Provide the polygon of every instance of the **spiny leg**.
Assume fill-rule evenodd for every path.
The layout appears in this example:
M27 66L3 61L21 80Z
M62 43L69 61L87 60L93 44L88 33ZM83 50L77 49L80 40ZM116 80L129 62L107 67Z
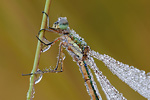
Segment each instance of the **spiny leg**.
M42 29L38 32L38 36L42 30L47 31L53 32L60 33L59 31L54 28L50 27L49 21L49 17L47 13L43 11L41 12L44 13L47 17L47 29Z
M49 22L49 17L47 13L43 11L41 12L47 16L47 26L49 29L49 24L50 20Z
M64 61L63 56L63 47L62 46L64 45L62 41L59 46L59 53L57 62L56 67L54 70L48 69L46 69L40 72L44 73L56 73L63 72L63 59ZM61 68L59 71L58 69L59 63Z
M34 73L24 74L22 74L22 76L26 76L39 74L43 74L43 71L39 69Z
M49 43L45 43L45 41L38 38L40 37L36 36L39 41L45 45L48 45L46 46L51 45L54 43L54 41ZM47 40L44 36L43 38Z
M50 49L51 45L44 45L43 43L41 50L41 52L45 52ZM50 43L44 36L42 40L45 41L43 42L47 44Z
M62 41L59 45L59 53L57 62L56 67L52 72L61 72L63 71L63 59L64 61L63 54L63 47L62 46L64 45ZM54 41L47 44L43 41L41 40L37 37L39 41L45 45L48 45L46 46L50 45L50 46L54 45L57 41L61 40L63 36L62 36L58 38L54 40ZM61 63L61 70L59 71L57 71L58 67L58 65ZM47 73L52 71L45 71L42 73ZM45 39L46 39L46 38L45 37ZM47 39L47 41L48 41L48 40ZM44 51L44 50L43 49L43 51ZM60 61L61 59L61 62Z
M59 53L57 63L55 70L59 69L58 68L59 63L61 63L61 70L62 72L64 69L63 62L64 58L63 57L63 47L61 46L68 47L66 48L70 51L77 57L77 55L73 52L72 45L68 44L70 43L65 42L61 42L59 45ZM61 58L61 62L60 61ZM73 48L74 48L74 47L73 46Z
M50 27L49 21L50 22L48 14L46 12L42 11L42 13L44 13L47 17L47 28L49 28L45 30L50 31L54 31L55 30L56 31L54 28Z
M38 69L40 70L38 70L34 73L24 74L21 75L23 76L36 75L40 74L41 75L45 73L54 73L61 72L63 71L58 71L46 69L42 71L43 70Z
M47 16L47 28L49 29L53 29L54 31L54 28L51 28L49 22L50 22L48 14L45 12L43 11L41 12Z
M22 76L26 76L35 74L35 75L39 74L50 73L56 73L63 72L64 67L63 64L63 59L64 61L63 54L63 47L62 46L64 45L62 41L59 46L59 53L57 62L56 67L54 70L48 69L46 69L42 71L43 70L38 70L37 72L33 73L26 74L22 74ZM60 71L57 70L58 68L59 63L61 63L61 69ZM60 61L61 58L61 62Z
M41 52L45 52L49 49L50 49L51 46L53 42L49 42L44 36L42 40L40 39L36 36L41 43L45 45L42 45Z
M38 35L40 35L41 31L46 31L50 32L59 33L59 31L53 28L49 27L48 29L40 29L40 32L39 30Z
M61 53L61 60L62 58L61 65L61 71L57 71L57 67L55 69L56 70L47 70L47 69L43 71L41 70L38 71L34 73L26 74L22 74L22 76L26 76L36 74L50 73L62 72L63 70L63 59L62 55L63 57L62 53L63 55L62 48L62 44L63 46L62 41L60 45L59 56ZM50 45L51 46L55 44L55 43L63 38L63 36L59 37L52 42L51 42L47 44L43 41L41 40L37 37L40 42L46 45ZM58 65L59 63L59 61L56 62L58 63L56 66L58 66ZM59 59L57 60L60 60L60 56ZM45 37L45 39L46 39L46 38ZM48 41L48 40L47 39L47 41Z
M39 41L45 45L48 45L46 46L50 45L54 45L57 41L61 40L63 36L61 36L57 38L53 41L49 43L46 43L40 39L36 36ZM45 37L44 38L47 40Z
M63 63L64 58L63 57L63 47L62 47L64 44L62 41L59 45L59 53L57 62L56 67L54 70L57 70L58 68L59 63L61 63L61 71L63 71L64 68ZM61 62L60 61L61 59Z

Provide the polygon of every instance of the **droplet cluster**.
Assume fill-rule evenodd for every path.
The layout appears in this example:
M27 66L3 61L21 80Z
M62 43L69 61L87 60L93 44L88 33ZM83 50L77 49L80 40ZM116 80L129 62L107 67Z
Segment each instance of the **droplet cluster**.
M117 61L113 58L105 54L104 55L100 54L99 53L94 51L90 51L90 55L91 55L96 58L100 60L109 68L112 73L116 75L123 81L127 84L134 90L136 91L143 96L148 99L150 98L150 73L147 73L146 75L145 71L141 70L138 69L133 66L130 66L126 64L124 64L121 62Z

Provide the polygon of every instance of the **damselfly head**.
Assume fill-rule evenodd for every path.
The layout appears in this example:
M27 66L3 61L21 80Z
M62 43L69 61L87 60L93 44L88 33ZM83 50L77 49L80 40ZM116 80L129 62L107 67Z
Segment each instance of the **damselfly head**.
M67 18L65 17L59 17L58 20L59 21L57 21L53 24L53 28L58 29L58 28L63 30L67 29L69 25L68 22Z

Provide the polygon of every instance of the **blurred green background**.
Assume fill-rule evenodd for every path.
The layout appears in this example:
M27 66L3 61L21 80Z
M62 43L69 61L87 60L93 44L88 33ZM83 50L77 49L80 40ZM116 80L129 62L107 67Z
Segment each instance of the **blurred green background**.
M49 15L51 24L56 21L58 17L63 16L67 17L71 28L72 28L82 37L83 37L88 44L93 50L97 51L102 54L107 54L120 61L127 64L132 65L138 68L147 72L150 72L150 58L150 13L150 0L52 0L52 2ZM0 7L0 42L1 46L0 53L0 96L0 100L25 100L27 91L29 86L29 77L24 77L20 75L23 73L30 73L32 69L37 42L36 36L40 28L42 17L42 12L44 8L45 4L45 0L1 0ZM84 81L78 67L65 50L66 58L64 64L65 68L63 73L56 74L52 73L44 75L42 81L35 86L35 96L34 100L91 100L87 93L84 85ZM115 76L107 69L101 61L95 60L99 68L103 73L118 90L129 100L147 100L129 87ZM58 43L47 52L41 55L40 64L40 68L42 69L49 66L55 66L58 49ZM47 33L46 36L50 42L53 40L59 35L52 33ZM100 85L97 83L101 94L104 100L106 100L105 96L101 89Z

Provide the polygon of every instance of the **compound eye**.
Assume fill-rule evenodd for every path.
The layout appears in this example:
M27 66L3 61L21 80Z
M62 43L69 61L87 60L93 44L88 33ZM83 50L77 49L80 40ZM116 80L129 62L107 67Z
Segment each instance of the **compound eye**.
M59 17L58 20L59 21L63 18L61 17Z

